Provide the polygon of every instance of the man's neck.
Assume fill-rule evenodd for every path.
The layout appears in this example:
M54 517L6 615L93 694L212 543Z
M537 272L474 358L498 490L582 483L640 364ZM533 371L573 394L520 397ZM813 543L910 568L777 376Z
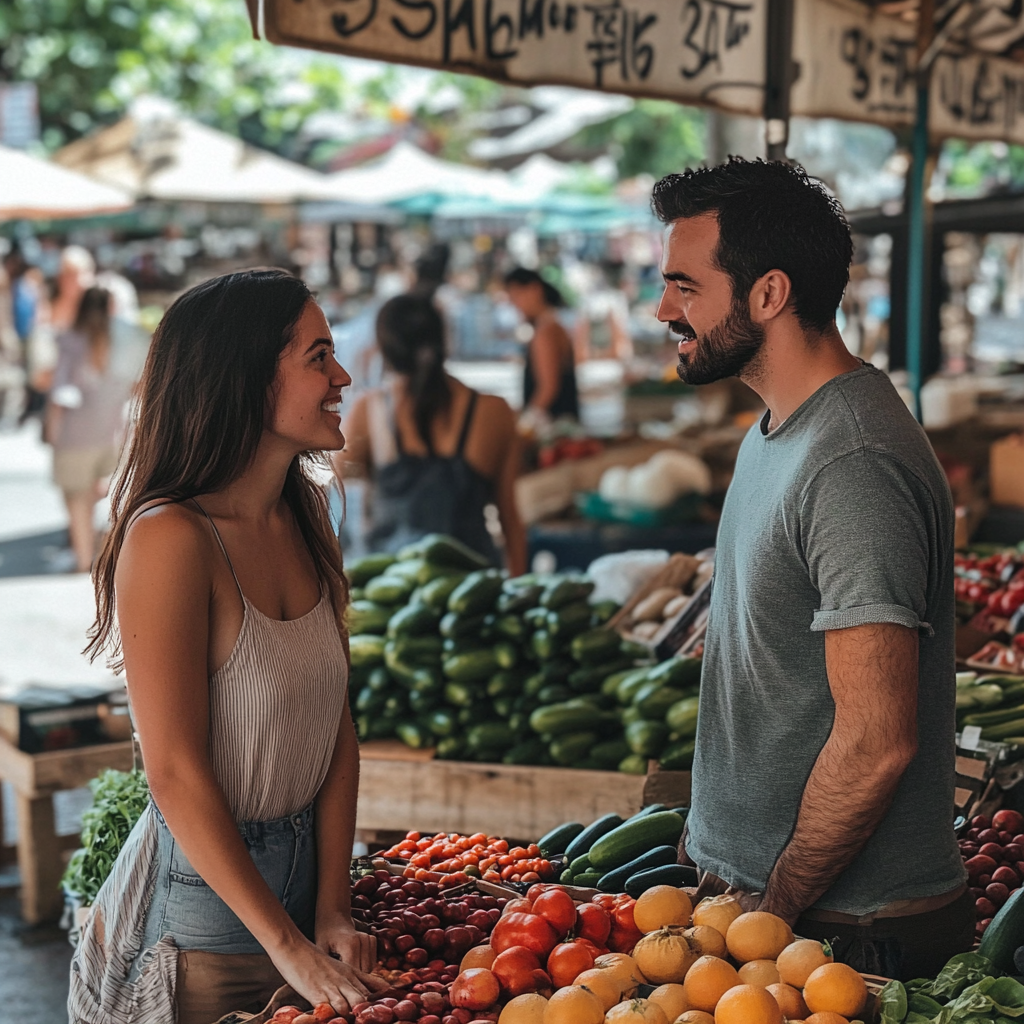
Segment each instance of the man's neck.
M769 432L776 429L822 386L833 378L860 368L862 363L847 350L837 329L833 326L818 335L809 334L794 324L780 325L770 331L760 352L741 379L757 393L770 411Z

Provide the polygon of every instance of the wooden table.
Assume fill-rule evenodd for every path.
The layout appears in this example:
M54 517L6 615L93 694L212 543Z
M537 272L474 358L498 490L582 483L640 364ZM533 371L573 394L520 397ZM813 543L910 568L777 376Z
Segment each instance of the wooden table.
M64 900L59 885L65 866L64 852L80 845L78 835L56 836L52 796L55 792L82 787L107 767L128 771L134 763L131 741L104 744L36 754L22 752L0 736L0 780L11 782L16 796L18 835L17 859L20 868L22 917L27 924L35 924L60 918Z

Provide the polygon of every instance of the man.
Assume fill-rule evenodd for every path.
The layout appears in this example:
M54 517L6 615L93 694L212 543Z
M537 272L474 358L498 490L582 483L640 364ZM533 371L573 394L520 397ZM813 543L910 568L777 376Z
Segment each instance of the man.
M836 957L863 971L895 977L934 976L951 954L971 948L974 910L953 833L954 697L953 507L945 478L925 436L885 375L852 356L841 341L834 315L848 280L853 243L841 207L798 166L733 159L724 165L667 176L654 187L653 209L666 225L663 271L666 287L657 316L679 336L679 377L694 385L736 375L758 393L769 410L744 440L722 514L703 673L692 804L684 850L703 872L700 895L735 890L744 904L784 917L801 936L835 940Z

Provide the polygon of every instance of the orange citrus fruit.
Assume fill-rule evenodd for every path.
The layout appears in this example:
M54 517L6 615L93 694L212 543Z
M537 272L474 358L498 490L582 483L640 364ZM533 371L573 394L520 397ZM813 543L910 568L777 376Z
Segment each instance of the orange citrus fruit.
M599 956L595 961L595 969L608 970L620 985L620 998L631 998L635 993L638 985L646 982L646 978L633 958L626 954L616 953L610 953Z
M635 998L617 1004L606 1014L605 1019L606 1024L671 1024L661 1007L645 998Z
M681 983L697 958L681 929L667 927L645 935L636 943L632 955L644 976L653 984Z
M807 1017L803 1024L849 1024L848 1019L843 1015L829 1011L826 1011L813 1014Z
M687 973L683 984L685 996L691 1008L712 1012L725 992L740 983L737 971L732 965L718 958L707 956L703 956L696 961Z
M690 1010L685 1012L672 1023L674 1024L715 1024L713 1015L701 1010Z
M647 997L650 1002L656 1003L664 1012L669 1022L673 1022L689 1008L683 985L670 983L659 986Z
M723 895L705 898L698 903L693 912L693 926L706 925L714 928L724 936L732 922L742 914L742 908L738 900L732 895Z
M621 1000L622 990L619 980L612 970L596 968L584 972L574 980L573 985L584 987L595 995L602 1004L606 1012Z
M784 1024L782 1012L773 996L764 989L753 985L741 984L730 989L722 996L715 1010L715 1024Z
M688 929L684 933L690 942L691 946L698 955L708 955L725 958L727 954L727 949L724 934L709 925L697 925Z
M767 989L769 985L775 984L781 981L775 962L771 960L755 960L745 963L740 967L738 972L741 983L756 986Z
M657 885L645 891L638 899L633 909L634 921L640 931L647 934L669 925L687 926L693 909L690 898L683 890L667 885Z
M543 1024L547 1000L542 996L536 993L530 993L517 996L510 1000L501 1011L498 1024Z
M581 987L566 987L555 992L547 1002L542 1024L604 1024L605 1014L604 1008L595 995Z
M740 963L756 960L776 960L779 955L794 939L793 934L788 924L780 918L765 912L756 911L742 914L732 922L726 935L726 940L729 953Z
M833 962L833 956L822 943L816 940L800 939L787 946L778 956L777 963L780 977L783 982L797 988L802 988L813 971L827 963Z
M803 1019L809 1011L799 990L790 985L781 982L774 984L768 985L767 990L775 999L787 1020L794 1020Z
M804 1000L813 1014L829 1011L848 1017L856 1016L864 1006L867 996L867 989L864 979L849 966L841 963L829 963L815 969L808 978L803 991ZM825 1024L817 1021L813 1024Z

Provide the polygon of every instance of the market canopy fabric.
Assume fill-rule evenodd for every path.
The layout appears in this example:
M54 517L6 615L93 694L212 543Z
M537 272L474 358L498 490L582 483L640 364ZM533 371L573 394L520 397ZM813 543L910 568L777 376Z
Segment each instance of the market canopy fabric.
M0 220L68 218L124 210L132 206L132 197L122 189L94 181L83 175L17 150L0 146Z

